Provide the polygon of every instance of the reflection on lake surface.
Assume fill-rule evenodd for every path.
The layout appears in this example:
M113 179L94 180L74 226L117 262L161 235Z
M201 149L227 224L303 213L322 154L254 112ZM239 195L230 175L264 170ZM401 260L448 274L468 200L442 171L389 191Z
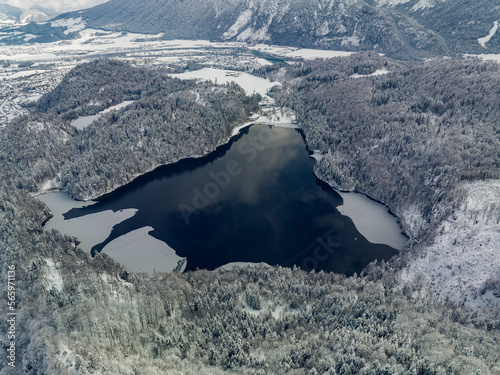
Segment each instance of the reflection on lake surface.
M371 244L356 228L352 220L336 209L343 204L342 197L313 175L314 160L310 158L301 134L297 130L254 125L246 129L229 143L204 158L184 160L176 164L162 167L101 198L93 205L73 209L63 215L67 220L107 211L136 210L135 214L116 225L106 239L93 247L93 252L99 252L114 240L113 252L117 252L117 239L145 227L154 228L149 235L169 245L181 258L187 258L187 271L199 268L214 269L230 262L259 262L290 267L296 265L308 270L323 270L349 274L359 272L370 262L376 259L387 259L396 254L397 250L385 244ZM405 240L397 230L392 236L400 236L399 243ZM396 229L395 218L391 218Z

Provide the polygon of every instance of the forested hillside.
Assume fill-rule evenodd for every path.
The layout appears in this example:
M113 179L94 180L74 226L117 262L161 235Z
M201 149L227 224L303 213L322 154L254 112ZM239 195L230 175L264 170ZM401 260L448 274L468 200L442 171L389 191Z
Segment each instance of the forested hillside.
M277 98L296 109L310 149L319 149L325 155L315 168L319 177L342 189L361 191L385 203L403 220L409 235L416 240L422 239L423 234L449 215L460 201L461 192L456 189L458 181L500 178L500 66L494 63L484 63L474 60L440 60L407 67L378 56L368 54L304 64L287 70L289 85ZM367 75L384 69L390 73L354 79L353 74Z
M377 4L402 13L414 19L422 25L432 30L442 37L452 51L463 53L500 53L500 33L495 33L485 46L480 45L477 39L487 36L492 28L495 21L499 21L500 0L477 0L473 1L465 0L373 0Z
M213 150L229 138L234 127L246 121L251 111L258 109L259 95L249 98L239 86L231 85L216 87L209 83L198 84L193 81L182 81L170 78L163 71L132 68L126 64L108 60L100 60L81 65L70 72L56 89L39 100L37 109L27 116L14 121L0 136L5 147L3 157L7 167L0 172L7 184L12 184L12 178L18 174L17 165L25 166L17 185L33 192L38 191L41 183L60 174L60 182L76 199L87 199L102 195L161 165L174 162L182 158L203 155ZM69 122L82 115L91 115L125 100L137 100L121 112L113 111L101 117L94 123L82 130L76 130ZM26 136L34 139L27 144Z
M131 275L102 253L93 259L76 248L72 240L56 232L44 232L42 223L48 214L36 199L21 191L6 191L2 186L0 212L2 230L0 259L3 273L10 264L16 264L18 371L8 371L5 356L0 356L0 374L142 374L162 373L171 374L194 373L233 374L478 374L498 374L500 320L477 312L473 314L451 304L435 304L418 285L396 286L389 269L379 268L377 272L385 271L383 279L375 280L322 273L308 274L300 270L260 267L237 271L200 271L181 274ZM5 278L0 283L5 291Z

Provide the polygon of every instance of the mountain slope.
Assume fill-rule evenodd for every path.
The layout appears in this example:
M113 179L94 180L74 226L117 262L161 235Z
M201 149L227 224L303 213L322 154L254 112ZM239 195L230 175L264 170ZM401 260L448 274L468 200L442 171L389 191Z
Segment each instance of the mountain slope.
M38 22L45 21L50 18L47 14L40 10L36 9L30 9L26 10L7 4L0 4L0 26L6 26L13 25L19 22L21 23Z
M11 24L15 23L19 18L23 12L23 10L21 9L8 4L0 4L0 25Z
M494 33L483 46L480 42L482 38L488 36L494 25L494 21L500 21L500 0L479 0L475 1L465 0L375 0L376 4L401 13L413 18L422 25L432 30L444 38L452 51L460 53L500 53L500 32Z
M254 42L261 42L310 48L349 50L375 50L395 57L406 58L424 57L448 53L444 40L406 16L388 9L376 8L361 0L219 0L146 0L139 2L132 0L112 0L106 3L87 10L66 14L59 18L82 17L89 27L145 33L164 33L164 38L201 38L205 39Z

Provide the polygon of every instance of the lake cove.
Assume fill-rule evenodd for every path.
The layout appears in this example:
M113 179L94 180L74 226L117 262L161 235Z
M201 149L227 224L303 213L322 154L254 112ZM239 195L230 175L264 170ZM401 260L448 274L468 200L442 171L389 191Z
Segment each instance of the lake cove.
M296 265L306 270L324 270L350 275L361 270L373 260L389 259L403 247L406 241L396 220L382 204L350 195L344 199L326 184L318 180L313 173L315 160L311 158L299 130L258 125L254 125L244 129L227 144L206 156L198 159L186 159L174 164L161 167L98 199L94 204L83 206L77 201L74 207L65 211L60 221L67 223L108 214L114 225L105 239L102 233L87 250L95 254L101 251L107 253L131 270L153 271L152 269L167 271L177 268L181 270L214 269L229 263L264 263L289 267ZM50 202L49 207L53 212L58 203ZM372 223L358 218L369 217ZM347 214L354 214L354 222ZM86 237L85 243L93 242ZM136 262L143 262L139 268Z

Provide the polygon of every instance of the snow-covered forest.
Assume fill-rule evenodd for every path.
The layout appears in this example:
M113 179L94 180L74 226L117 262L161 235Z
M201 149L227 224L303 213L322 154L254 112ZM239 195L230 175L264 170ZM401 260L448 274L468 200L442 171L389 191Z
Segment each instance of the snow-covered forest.
M458 187L458 182L500 178L500 102L500 66L495 63L484 63L474 60L442 60L405 66L398 62L372 54L359 54L346 58L339 58L307 63L287 69L288 89L275 95L298 113L309 147L325 154L315 169L319 177L342 189L361 191L387 204L402 220L408 235L418 242L460 204L462 193ZM380 75L368 76L378 70L388 72Z
M125 184L138 174L185 157L205 154L229 138L233 128L247 121L250 113L258 108L259 96L249 97L236 85L218 86L168 78L160 69L132 68L124 63L102 60L76 67L55 90L42 98L29 114L8 123L0 134L0 262L2 275L7 275L7 266L16 264L17 368L9 368L5 355L0 356L0 374L281 374L500 374L500 318L498 310L478 309L472 311L451 300L438 302L419 279L398 280L399 262L371 264L363 275L353 277L262 266L241 269L147 275L130 273L103 253L93 258L79 249L76 239L42 228L50 213L45 205L32 196L48 180L61 173L61 184L79 198L96 196ZM270 67L259 73L282 79L285 89L274 93L277 100L295 108L309 146L326 154L317 168L319 176L342 187L360 189L385 202L404 220L406 205L414 206L422 224L405 223L416 245L423 242L461 198L458 182L499 177L499 66L472 61L444 60L412 67L370 54L350 58L311 63L281 70ZM79 116L94 114L126 100L136 101L119 112L111 111L81 131L70 125ZM368 75L384 68L392 73L364 78L350 78L352 74ZM484 288L496 293L499 284L493 277ZM6 277L1 277L2 305L6 299ZM8 348L6 335L1 335L2 348Z

